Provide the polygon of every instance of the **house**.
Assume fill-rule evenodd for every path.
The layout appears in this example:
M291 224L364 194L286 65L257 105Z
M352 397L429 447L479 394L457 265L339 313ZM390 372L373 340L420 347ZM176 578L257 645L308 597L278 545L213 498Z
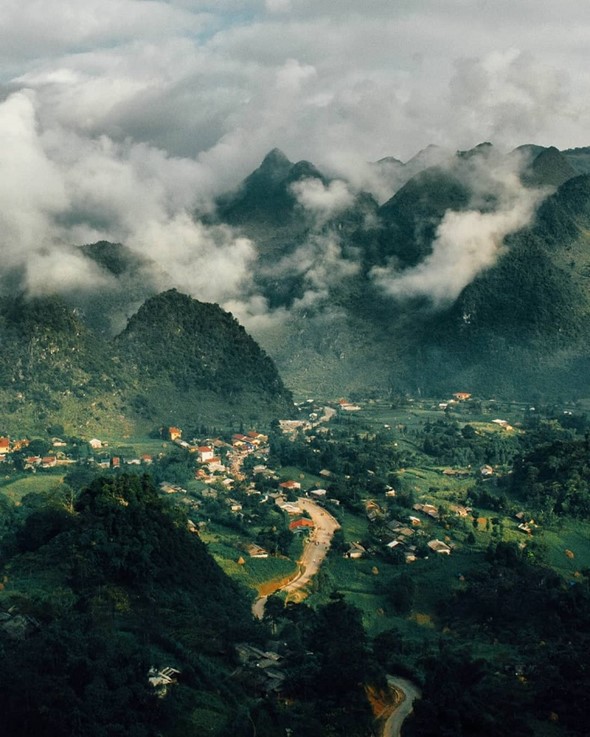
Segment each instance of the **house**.
M313 489L309 491L310 495L315 497L318 498L323 498L327 495L327 490L325 489Z
M268 441L268 436L265 435L256 431L248 431L247 435L249 442L253 444L254 446L259 447L267 443Z
M418 518L414 516L409 516L409 520L413 527L416 527L421 525L421 520Z
M367 551L360 543L354 542L349 543L349 548L344 554L344 558L355 559L359 559L365 555L366 555Z
M55 456L46 456L48 457L43 457L41 460L41 467L44 468L52 468L56 466L57 464L57 457Z
M207 466L209 473L220 472L225 472L227 469L225 465L221 461L219 457L213 457L204 464Z
M505 420L499 419L495 419L491 422L503 428L504 430L508 431L512 431L513 427Z
M153 460L152 456L149 454L143 454L141 457L141 462L147 465L148 465L152 464Z
M419 511L434 519L438 519L438 508L430 504L425 504L417 503L412 506L415 511Z
M472 395L470 393L462 392L457 392L453 394L453 398L457 400L458 401L465 401L471 398Z
M89 439L88 443L92 449L97 450L95 449L99 449L103 447L103 445L102 441L96 438L94 438L90 440Z
M170 441L174 441L181 438L182 434L182 430L181 429L177 427L171 426L172 427L168 427L167 432L168 437Z
M110 461L111 468L120 468L121 464L121 461L119 457L115 456L111 458L111 463Z
M301 483L291 480L286 481L281 483L280 482L279 487L287 491L293 491L301 489Z
M197 448L198 458L199 462L204 463L214 458L215 454L214 450L208 446L199 446Z
M251 558L259 558L263 559L269 557L269 553L265 549L258 545L253 543L248 545L246 549Z
M432 551L439 554L443 554L450 555L451 551L450 547L440 540L435 539L428 542L427 545Z
M55 447L66 447L67 443L63 440L59 438L53 438L52 441L52 446Z
M292 503L287 502L284 498L280 497L275 499L275 504L283 511L289 514L293 515L298 514L298 515L302 514L303 510L297 505Z
M480 475L483 477L489 477L493 475L494 474L494 470L492 466L486 464L482 466L481 466L479 470Z
M353 412L360 411L361 407L352 403L347 400L341 399L338 403L339 409L342 411Z
M294 520L289 524L289 530L293 532L302 532L308 529L313 529L315 526L312 520L305 518Z
M165 667L160 670L154 667L151 667L148 672L148 680L150 684L154 689L158 698L163 698L166 694L169 687L176 684L177 680L176 676L180 675L180 671L171 667Z
M0 437L0 455L4 455L10 452L11 448L11 442L8 438L4 437Z

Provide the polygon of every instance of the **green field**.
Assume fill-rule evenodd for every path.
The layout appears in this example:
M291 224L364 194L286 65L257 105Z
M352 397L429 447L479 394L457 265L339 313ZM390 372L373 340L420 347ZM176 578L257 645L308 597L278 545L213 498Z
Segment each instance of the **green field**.
M19 504L24 496L30 493L46 493L63 482L63 473L57 473L53 472L45 473L42 472L37 474L30 474L18 477L12 476L5 476L0 483L0 492L13 502Z

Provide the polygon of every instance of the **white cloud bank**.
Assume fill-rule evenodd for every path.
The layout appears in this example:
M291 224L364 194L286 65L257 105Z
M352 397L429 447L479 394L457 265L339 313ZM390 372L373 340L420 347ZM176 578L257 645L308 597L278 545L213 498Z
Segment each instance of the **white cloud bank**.
M522 186L518 173L521 162L518 157L494 161L494 153L483 158L475 157L464 174L472 193L472 206L481 206L486 196L493 195L497 201L494 210L470 209L460 211L448 210L438 226L431 253L415 267L399 271L395 264L374 268L371 274L377 285L389 296L399 299L427 297L435 307L445 306L454 302L464 288L481 273L495 264L504 250L504 238L530 224L537 206L550 190L546 189L528 189Z
M7 0L0 5L0 215L5 266L23 271L28 289L98 285L101 276L77 256L71 245L101 238L125 242L155 258L190 293L227 304L247 297L260 312L260 300L250 291L253 246L227 230L215 230L192 222L192 212L248 174L271 147L280 146L294 160L305 158L359 187L368 185L383 201L396 180L379 175L365 163L391 154L406 159L429 143L464 149L486 139L511 147L526 142L563 147L590 144L590 80L587 74L590 20L584 0L475 3L427 0L406 3L311 0L80 0L74 4L69 0ZM476 251L458 284L486 264L504 233L516 227L529 206L519 200L493 217L476 213L446 216L431 261L404 283L413 292L451 261L451 252L461 242L465 252ZM352 195L348 186L338 181L327 185L312 181L295 190L301 205L318 216L345 206ZM401 283L389 273L378 276L399 288Z

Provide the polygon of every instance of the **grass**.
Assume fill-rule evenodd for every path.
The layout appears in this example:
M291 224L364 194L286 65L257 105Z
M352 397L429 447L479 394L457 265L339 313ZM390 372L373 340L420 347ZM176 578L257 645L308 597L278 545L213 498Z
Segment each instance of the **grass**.
M547 547L547 555L549 564L559 573L567 578L571 578L577 571L590 567L590 522L568 519L563 519L559 528L543 529L541 538ZM566 555L566 550L574 554L573 559Z
M298 467L286 466L280 469L278 473L281 481L293 480L300 483L303 491L313 487L321 487L326 484L326 480L319 476L305 472Z
M251 558L245 550L245 545L250 541L236 531L217 524L211 523L206 530L201 532L201 537L208 547L209 551L223 570L227 574L238 580L249 588L257 591L263 584L288 577L294 574L297 569L296 559L300 556L301 542L293 541L290 552L290 557Z
M46 493L58 485L63 482L64 474L42 473L37 474L30 474L20 477L5 477L0 483L0 493L3 494L15 504L20 504L23 497L30 493Z

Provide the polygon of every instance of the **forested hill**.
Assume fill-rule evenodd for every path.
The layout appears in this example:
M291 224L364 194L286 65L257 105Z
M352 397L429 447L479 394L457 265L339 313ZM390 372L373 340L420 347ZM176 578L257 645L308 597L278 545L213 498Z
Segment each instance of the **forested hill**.
M357 392L396 390L437 394L462 389L513 397L534 394L582 397L590 391L587 368L590 362L588 319L590 312L590 177L587 173L588 151L525 146L507 155L499 152L489 143L467 151L419 157L406 164L390 159L373 166L381 176L382 194L390 187L392 195L381 204L345 181L331 179L308 164L292 164L282 153L272 151L257 170L231 194L219 199L217 218L231 224L257 243L260 265L253 278L268 304L287 315L278 328L255 336L274 359L288 385L306 391ZM428 264L447 213L456 214L455 224L465 215L464 237L470 218L507 212L532 196L541 202L526 223L507 231L495 261L473 274L457 295L436 289L436 276ZM469 253L455 249L452 263L439 251L439 275L469 268ZM387 291L387 286L409 274L419 281L427 275L421 292Z
M211 422L226 426L242 421L263 421L290 414L291 398L271 361L232 316L215 305L201 303L172 290L148 301L118 338L112 340L89 329L77 311L68 306L58 297L29 298L5 298L0 304L0 410L4 418L3 431L16 433L33 432L57 423L73 434L143 431L165 423L194 427L201 422Z
M216 305L199 302L173 289L147 300L115 341L118 357L140 382L173 387L190 401L194 392L207 392L217 397L219 402L238 403L264 401L268 407L274 407L277 415L290 411L291 395L285 387L272 361L260 348L233 316Z
M244 697L236 683L228 685L234 643L257 636L246 597L216 564L198 537L187 529L186 517L166 504L148 477L125 477L95 480L70 507L58 498L32 512L17 531L12 545L4 539L2 562L6 564L0 600L4 626L0 632L0 699L3 733L12 737L105 737L112 734L145 737L198 733L200 712L219 710L230 725ZM167 699L158 698L158 688L147 679L167 668L175 669Z

